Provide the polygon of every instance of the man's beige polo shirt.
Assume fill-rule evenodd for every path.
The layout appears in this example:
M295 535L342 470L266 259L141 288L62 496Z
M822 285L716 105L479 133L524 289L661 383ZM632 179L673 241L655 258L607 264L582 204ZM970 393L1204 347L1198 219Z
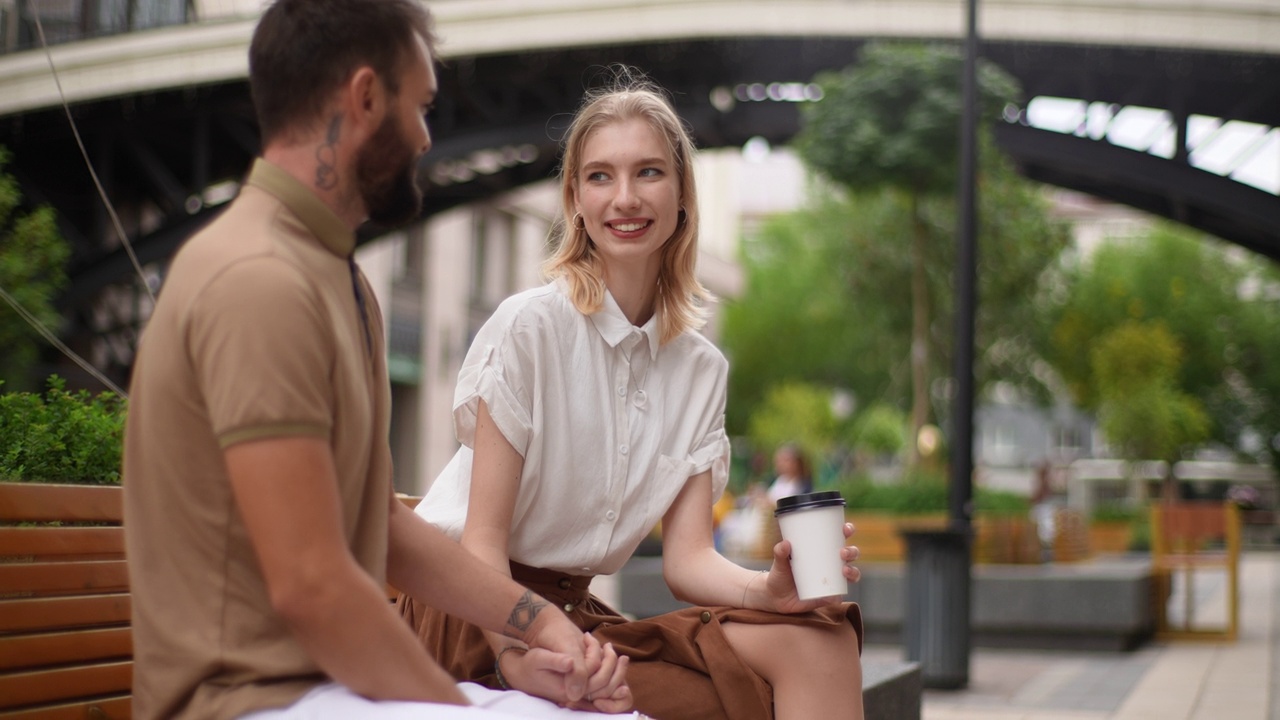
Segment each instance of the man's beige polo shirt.
M388 442L389 400L380 312L365 279L360 275L368 335L356 300L349 258L355 235L305 186L271 164L259 159L239 195L221 216L191 239L176 255L140 344L132 381L124 460L125 526L132 595L135 651L133 712L137 718L232 718L256 709L287 705L324 678L271 608L256 559L235 506L224 467L223 449L240 441L273 437L314 436L330 441L337 469L344 527L353 557L380 584L385 580L391 464Z

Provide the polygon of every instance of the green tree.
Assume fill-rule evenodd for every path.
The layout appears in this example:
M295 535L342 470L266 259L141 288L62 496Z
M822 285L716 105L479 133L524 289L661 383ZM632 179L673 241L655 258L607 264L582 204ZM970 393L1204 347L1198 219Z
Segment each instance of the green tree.
M1268 265L1257 272L1258 292L1249 300L1247 308L1248 318L1239 341L1239 370L1248 380L1249 391L1244 413L1246 425L1257 433L1257 460L1268 461L1280 478L1280 364L1276 360L1276 348L1280 346L1280 265Z
M1280 478L1280 363L1276 363L1276 348L1280 348L1280 264L1246 255L1243 262L1244 278L1239 287L1239 321L1233 343L1225 349L1231 367L1226 374L1226 381L1241 397L1238 425L1242 430L1242 451L1257 461L1268 462Z
M1061 277L1048 284L1057 288L1045 296L1050 320L1045 353L1078 404L1088 409L1098 409L1104 384L1086 349L1113 330L1131 322L1157 322L1167 329L1181 350L1182 360L1172 380L1175 389L1197 400L1209 418L1210 438L1233 448L1242 430L1260 413L1259 375L1268 372L1261 355L1274 356L1276 344L1262 350L1274 333L1267 330L1268 318L1258 305L1242 299L1241 291L1257 260L1227 252L1216 240L1164 223L1140 238L1104 243L1089 256L1067 265Z
M852 426L852 435L853 445L856 450L875 456L895 456L905 448L907 441L905 433L906 419L900 410L884 403L878 403L861 412Z
M1256 453L1257 459L1269 462L1280 477L1280 364L1277 360L1277 350L1280 346L1280 263L1259 262L1252 265L1246 276L1242 293L1244 321L1234 349L1239 351L1233 356L1240 374L1246 381L1243 421L1246 427L1255 432L1258 448L1246 448Z
M1208 439L1210 423L1199 402L1178 388L1177 378L1183 364L1183 351L1177 339L1161 322L1131 322L1113 328L1097 342L1090 353L1090 364L1097 382L1098 412L1100 427L1108 442L1119 450L1122 457L1131 462L1149 459L1161 460L1166 462L1165 495L1171 499L1176 496L1176 486L1173 476L1173 464L1181 458L1185 448Z
M881 403L898 408L911 407L912 375L907 361L912 343L911 255L902 251L913 220L900 194L890 190L852 194L818 188L801 210L771 218L741 245L747 287L742 296L726 302L722 341L730 360L728 422L731 432L745 433L751 413L770 387L792 380L851 391L860 409ZM1014 385L1034 397L1047 397L1040 356L1038 288L1068 242L1067 228L1049 218L1047 204L1038 187L1016 176L997 153L984 154L979 231L982 245L977 326L977 377L982 389L997 381ZM952 284L954 208L951 198L930 198L923 202L933 250L927 257L926 282L933 311L928 337L931 376L946 377L950 371L953 305ZM916 447L911 433L903 447Z
M857 63L838 73L823 73L816 78L824 93L823 100L806 108L805 125L795 144L807 164L844 188L857 192L888 190L905 209L910 228L904 236L909 239L911 331L911 419L913 436L928 422L930 413L930 337L935 331L937 300L930 297L929 266L938 244L926 203L929 198L954 195L958 163L959 120L962 108L960 87L963 59L955 46L931 45L868 44ZM1020 93L1014 79L997 67L984 61L978 68L977 85L982 117L992 119ZM911 461L915 458L914 444L909 444Z
M839 424L832 410L830 390L814 385L794 382L781 384L771 389L751 417L749 438L755 448L770 451L786 443L797 444L807 457L817 460L827 456L837 438Z
M23 308L49 328L56 329L61 321L53 302L66 283L65 264L69 256L69 248L57 230L53 209L44 206L23 213L23 198L16 180L3 170L10 158L8 151L0 146L0 287ZM0 346L5 350L0 355L0 378L10 389L20 390L33 388L32 372L44 343L38 334L22 316L6 302L0 302Z
M890 318L901 306L892 299L856 308L853 290L858 270L846 245L851 242L849 231L875 226L877 220L862 212L862 205L819 194L807 209L767 219L759 234L742 239L741 258L746 280L745 293L724 303L722 342L731 360L727 422L731 433L746 434L751 416L771 387L793 381L852 391L859 404L891 393L887 387L892 381L888 368L894 367L904 351L900 344L875 342L889 335Z

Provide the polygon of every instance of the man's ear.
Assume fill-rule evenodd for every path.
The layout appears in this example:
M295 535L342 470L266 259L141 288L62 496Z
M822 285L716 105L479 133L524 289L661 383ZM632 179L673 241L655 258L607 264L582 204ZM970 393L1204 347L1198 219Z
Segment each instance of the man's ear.
M373 69L368 66L360 66L350 77L344 88L344 103L353 122L353 129L370 133L379 126L388 110L388 94L384 84Z

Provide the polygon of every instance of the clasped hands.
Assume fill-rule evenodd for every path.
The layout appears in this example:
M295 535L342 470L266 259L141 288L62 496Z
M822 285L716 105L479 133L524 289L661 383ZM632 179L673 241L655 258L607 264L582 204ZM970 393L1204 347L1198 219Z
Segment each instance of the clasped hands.
M511 687L573 709L607 713L620 713L630 711L634 702L625 678L630 659L623 655L619 655L609 643L603 645L589 633L583 633L575 629L581 640L575 643L567 638L561 642L541 643L542 647L532 647L525 653L508 653L502 657L500 665L503 677Z

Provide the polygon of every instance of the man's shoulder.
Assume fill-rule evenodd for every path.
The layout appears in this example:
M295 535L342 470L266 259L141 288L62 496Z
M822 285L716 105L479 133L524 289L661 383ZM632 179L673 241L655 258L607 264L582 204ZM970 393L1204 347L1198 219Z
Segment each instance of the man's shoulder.
M175 255L165 285L183 285L197 295L203 287L233 269L252 273L256 280L278 280L282 288L290 286L300 270L281 249L281 243L295 233L283 225L280 217L282 205L272 197L247 185L226 210L186 241Z

